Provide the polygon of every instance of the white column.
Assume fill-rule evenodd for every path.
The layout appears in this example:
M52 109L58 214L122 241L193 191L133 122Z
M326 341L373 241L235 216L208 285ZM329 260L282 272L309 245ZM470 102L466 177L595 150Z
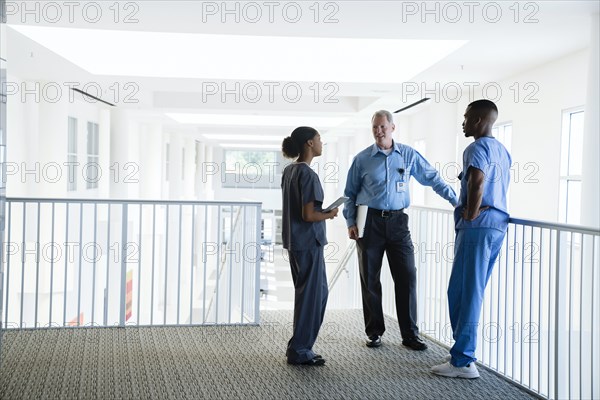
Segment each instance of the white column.
M215 187L215 179L220 179L221 174L220 171L221 166L217 164L216 168L219 168L217 174L215 175L210 174L206 174L205 181L206 179L205 194L205 200L209 201L214 199ZM214 145L207 145L205 150L206 150L205 156L206 162L205 160L206 165L210 165L214 164L213 160L214 156Z
M126 110L114 109L111 112L110 151L110 165L113 170L112 173L110 193L111 198L116 199L139 198L139 183L133 182L126 178L132 171L128 163L132 163L139 168L140 163L139 156L139 127L137 122L133 121Z
M182 195L184 200L190 200L194 199L195 195L194 187L195 179L195 168L196 146L195 140L191 137L183 137L183 148L185 151L185 159L182 164L184 169L183 191Z
M206 180L204 176L205 166L205 162L206 146L204 142L196 141L195 145L196 149L197 157L197 162L195 166L194 188L195 190L195 198L199 200L204 200L206 192Z
M140 139L139 143L140 155L140 159L139 170L136 176L139 180L140 187L139 192L140 198L151 200L157 200L161 198L161 193L164 181L162 172L164 167L162 128L161 124L144 124L140 126Z
M599 14L592 15L588 77L584 129L582 164L582 180L581 225L599 228L600 226L600 174L600 128L598 110L600 106L599 96L600 81L599 77L600 71L599 59L600 55L599 48L599 38L600 34L599 23Z
M169 186L168 199L173 200L181 200L183 195L182 185L183 187L182 176L182 157L183 139L180 133L169 133Z
M32 132L37 139L36 144L38 150L36 159L30 161L39 166L38 175L39 183L34 182L32 175L27 176L28 187L35 191L35 196L46 197L64 197L67 192L67 169L65 165L67 150L68 124L68 96L63 91L63 95L57 102L51 102L42 96L39 105L28 99L29 106L38 108L38 118L37 125L31 126ZM76 178L78 182L78 191L81 192L85 190L84 168L88 162L84 151L80 160L77 160L80 164L76 170ZM87 135L85 131L78 135L82 145L85 149ZM61 176L58 180L55 172L60 172ZM46 84L42 81L41 85Z

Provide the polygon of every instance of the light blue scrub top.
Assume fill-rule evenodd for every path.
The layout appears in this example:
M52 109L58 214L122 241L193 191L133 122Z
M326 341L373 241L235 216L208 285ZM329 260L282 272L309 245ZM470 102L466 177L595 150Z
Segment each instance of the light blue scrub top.
M463 153L463 171L461 175L461 188L459 198L459 203L454 212L455 229L478 228L491 228L506 231L509 218L507 206L507 195L510 178L510 169L512 162L511 156L503 145L493 137L481 137L467 147ZM467 201L468 181L468 172L470 167L477 168L483 172L485 176L481 207L489 206L488 210L483 210L474 221L463 221L462 214Z

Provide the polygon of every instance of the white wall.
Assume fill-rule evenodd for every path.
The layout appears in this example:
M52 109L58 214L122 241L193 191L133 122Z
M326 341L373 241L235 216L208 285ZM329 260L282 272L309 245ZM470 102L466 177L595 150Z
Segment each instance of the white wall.
M43 82L24 82L18 78L9 75L7 79L13 94L9 96L7 107L7 140L10 145L7 154L7 196L12 197L107 197L110 184L110 177L108 151L110 140L108 133L110 117L106 108L97 104L92 104L73 96L63 87L61 93L43 89L54 85ZM99 123L100 129L100 157L99 161L101 172L98 189L86 190L85 172L84 168L87 163L87 121ZM68 134L68 116L78 119L78 161L80 165L76 168L77 191L67 192L68 174L67 156ZM23 96L23 89L32 90Z
M498 123L512 122L512 148L513 166L509 209L512 217L548 221L558 221L558 212L561 124L562 110L585 104L588 51L583 50L497 82L502 89L501 96L494 91L487 92L491 100L495 100L499 110ZM433 165L456 162L462 165L461 156L463 150L473 140L464 138L461 127L464 111L470 101L481 98L481 89L472 96L465 91L457 103L440 102L427 105L422 111L408 117L403 124L409 132L399 134L399 140L411 144L418 139L425 139L427 143L427 158ZM425 198L428 206L445 206L445 202L429 189ZM451 183L454 177L450 173L454 168L447 168L444 178Z
M281 200L278 181L273 189L222 189L220 175L208 179L201 192L196 190L199 183L195 163L195 139L177 132L164 132L160 125L140 124L124 112L80 100L70 101L65 94L56 104L45 101L20 101L20 94L9 97L8 114L8 161L14 163L8 177L7 196L72 197L86 197L157 198L190 199L201 193L205 200L260 201L265 209L280 209ZM537 220L556 221L558 216L558 201L561 124L562 110L585 104L588 58L588 50L583 50L505 79L498 83L503 89L502 96L496 101L500 111L499 122L511 122L513 126L512 153L514 164L509 207L512 216ZM465 92L458 103L440 102L429 104L416 114L396 118L395 140L412 145L416 139L425 139L427 143L426 157L434 165L438 166L445 179L456 186L454 172L463 149L471 142L463 137L461 126L464 110L469 101L482 96L478 92L472 98ZM81 162L85 163L86 122L100 122L102 179L98 190L86 191L81 169L78 170L78 192L68 193L66 180L67 116L78 117ZM342 193L349 160L358 152L373 142L368 117L362 126L357 127L355 136L330 140L323 156L315 161L325 165L328 161L338 165L337 183L325 183L326 199L333 199ZM198 161L221 163L222 153L221 148L205 145ZM56 163L62 166L62 178L56 183L44 178L44 165ZM164 175L164 148L166 141L171 143L171 162L170 181L166 183ZM135 162L140 170L135 176L139 183L123 182L128 170L124 170L124 162ZM448 203L426 188L425 205L448 208ZM181 180L181 149L186 148L185 179ZM119 163L119 179L115 182L115 173L110 168ZM528 83L535 86L537 93L523 87ZM321 169L322 180L332 171ZM519 98L515 98L515 91L509 88L519 86ZM9 75L8 80L20 84L18 78ZM22 174L22 168L32 169L32 174ZM530 100L535 102L526 102L526 94L531 94Z

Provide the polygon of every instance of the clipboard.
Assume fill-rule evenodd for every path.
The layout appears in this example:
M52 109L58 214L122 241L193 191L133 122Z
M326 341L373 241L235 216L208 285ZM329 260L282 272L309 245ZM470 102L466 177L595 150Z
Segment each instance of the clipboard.
M368 210L368 206L366 205L358 205L357 208L356 224L358 229L358 238L362 238L364 236L364 232L366 223L366 219Z
M348 200L348 197L342 196L341 196L330 205L322 210L322 212L328 212L335 208L339 207L341 205L347 200Z

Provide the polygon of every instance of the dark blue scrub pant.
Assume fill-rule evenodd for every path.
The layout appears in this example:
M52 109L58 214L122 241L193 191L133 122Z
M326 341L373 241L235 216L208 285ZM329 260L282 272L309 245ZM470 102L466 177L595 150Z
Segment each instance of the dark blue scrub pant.
M357 240L357 246L359 262L365 329L367 336L382 335L385 330L385 326L382 305L382 293L380 276L384 251L386 253L394 285L397 317L402 337L408 339L418 335L417 319L416 274L413 245L408 227L408 215L400 211L395 212L389 216L383 217L380 213L369 208L363 238Z
M315 355L312 349L323 321L328 296L328 292L323 246L307 250L289 251L289 259L295 291L294 315L293 324L293 336L289 341L286 355L289 363L299 363L313 359Z
M448 288L448 298L450 319L455 342L450 351L452 357L451 364L457 367L464 367L476 360L475 355L479 319L486 285L490 277L504 239L505 233L499 230L490 228L470 228L457 230L455 245L455 255Z

